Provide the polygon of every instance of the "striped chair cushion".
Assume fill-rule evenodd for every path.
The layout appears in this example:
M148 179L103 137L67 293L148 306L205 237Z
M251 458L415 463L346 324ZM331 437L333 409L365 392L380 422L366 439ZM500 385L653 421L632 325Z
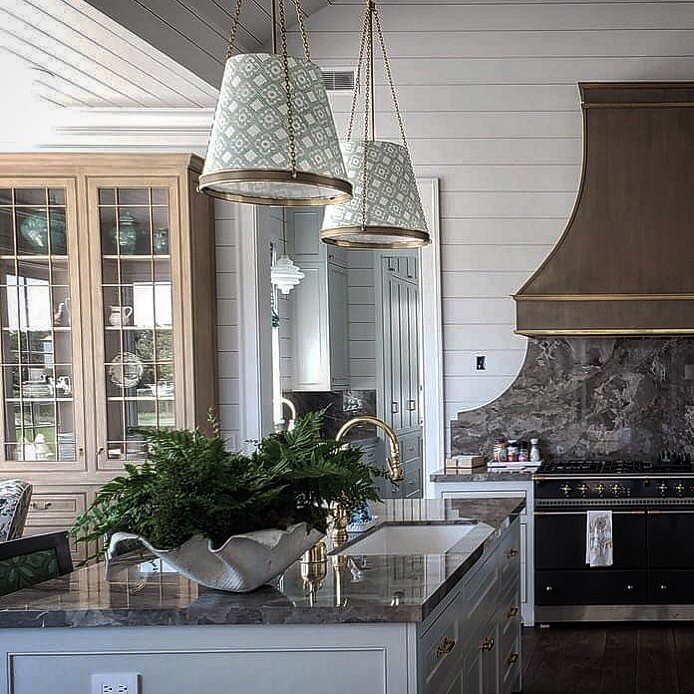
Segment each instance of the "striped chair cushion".
M0 541L12 540L21 536L23 531L29 508L32 491L32 486L26 481L16 479L0 481Z

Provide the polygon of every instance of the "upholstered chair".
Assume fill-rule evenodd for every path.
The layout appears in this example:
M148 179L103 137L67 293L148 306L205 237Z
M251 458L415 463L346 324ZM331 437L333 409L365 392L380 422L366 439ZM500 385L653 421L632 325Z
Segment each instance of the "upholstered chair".
M18 538L22 535L28 512L32 493L32 486L28 482L17 479L0 481L0 543Z

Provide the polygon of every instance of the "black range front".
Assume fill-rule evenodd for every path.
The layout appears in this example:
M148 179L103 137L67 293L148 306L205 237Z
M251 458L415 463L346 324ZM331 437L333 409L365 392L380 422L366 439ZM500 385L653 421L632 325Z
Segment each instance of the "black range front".
M694 619L694 473L690 461L651 464L634 461L578 461L542 466L535 478L535 567L536 619L541 622L576 621ZM586 538L587 510L608 509L612 514L613 562L610 567L592 568L586 564Z

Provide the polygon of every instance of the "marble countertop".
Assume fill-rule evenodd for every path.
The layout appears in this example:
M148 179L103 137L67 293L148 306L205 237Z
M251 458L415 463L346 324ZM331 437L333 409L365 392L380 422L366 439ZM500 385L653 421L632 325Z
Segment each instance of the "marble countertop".
M233 594L206 589L174 573L160 570L160 562L130 557L77 569L71 574L0 598L0 628L185 625L385 623L390 622L415 622L424 620L472 566L493 549L502 533L525 506L524 498L496 498L492 499L456 499L390 500L373 506L375 521L369 532L385 523L412 524L476 524L473 530L445 554L396 556L392 555L357 557L330 554L325 565L318 565L318 576L307 577L306 565L297 562L286 571L275 586L266 586L248 594Z
M472 473L463 471L457 472L447 471L442 469L430 475L430 480L435 483L456 482L524 482L533 480L533 472L499 471L492 470L485 468L481 468Z

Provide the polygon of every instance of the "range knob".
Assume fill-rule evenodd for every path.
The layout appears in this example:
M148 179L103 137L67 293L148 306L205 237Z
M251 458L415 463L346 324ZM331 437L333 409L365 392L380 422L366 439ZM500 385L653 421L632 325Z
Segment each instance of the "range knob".
M577 488L581 496L585 496L589 488L588 487L585 483L581 483Z
M682 496L685 490L685 486L683 485L681 481L675 485L675 491L678 496Z
M565 496L569 496L569 495L571 491L571 487L567 484L565 484L560 487L560 489L563 493Z
M661 496L663 496L667 493L668 489L668 487L666 483L665 482L661 482L657 487L659 492Z
M599 496L602 496L605 491L605 485L602 483L600 483L596 486L595 490Z
M610 488L611 491L615 497L619 496L623 489L621 485L617 484L613 484Z

